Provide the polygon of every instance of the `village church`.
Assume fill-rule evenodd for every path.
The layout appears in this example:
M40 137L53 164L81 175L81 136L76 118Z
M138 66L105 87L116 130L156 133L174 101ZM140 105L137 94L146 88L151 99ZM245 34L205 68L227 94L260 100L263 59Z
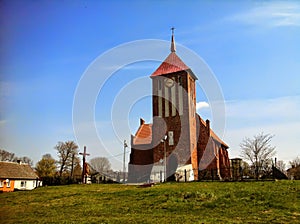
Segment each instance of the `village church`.
M215 179L225 179L230 178L230 163L228 153L229 146L218 137L210 127L210 120L204 121L196 111L196 88L195 84L197 77L193 72L179 57L176 53L174 34L174 29L172 29L172 33L170 53L158 68L151 74L152 84L152 92L153 124L148 124L142 119L140 119L140 125L135 135L131 135L131 151L128 169L128 182L136 182L178 180L183 182L183 174L186 181L190 181L202 179L208 174Z

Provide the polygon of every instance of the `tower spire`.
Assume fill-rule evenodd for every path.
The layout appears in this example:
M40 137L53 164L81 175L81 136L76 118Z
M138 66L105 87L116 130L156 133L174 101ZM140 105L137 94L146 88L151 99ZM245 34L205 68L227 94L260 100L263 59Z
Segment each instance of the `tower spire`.
M175 52L176 50L175 42L174 37L174 32L175 28L173 27L171 28L172 32L171 45L171 52Z

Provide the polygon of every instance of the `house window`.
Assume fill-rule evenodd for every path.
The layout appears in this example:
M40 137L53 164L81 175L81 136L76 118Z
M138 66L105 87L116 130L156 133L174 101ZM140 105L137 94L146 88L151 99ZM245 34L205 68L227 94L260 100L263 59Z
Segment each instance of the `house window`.
M4 181L0 180L0 187L3 187L3 182Z
M21 188L26 188L26 181L21 181Z
M7 179L6 183L8 188L9 186L10 188L10 180Z

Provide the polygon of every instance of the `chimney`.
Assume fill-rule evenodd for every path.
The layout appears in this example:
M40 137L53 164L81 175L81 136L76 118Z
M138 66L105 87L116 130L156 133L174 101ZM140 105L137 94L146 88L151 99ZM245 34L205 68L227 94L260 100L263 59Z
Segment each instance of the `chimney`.
M210 136L210 122L207 118L206 122L206 126L209 138Z
M141 117L140 120L140 126L142 126L145 122Z

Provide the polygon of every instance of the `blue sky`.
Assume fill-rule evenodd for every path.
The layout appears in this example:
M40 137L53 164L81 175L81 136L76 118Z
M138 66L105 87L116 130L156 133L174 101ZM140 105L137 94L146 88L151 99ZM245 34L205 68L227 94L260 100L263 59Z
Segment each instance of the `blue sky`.
M278 160L288 161L299 155L300 107L300 3L296 1L207 1L129 1L1 1L0 6L0 134L0 147L19 156L29 156L36 162L46 153L57 154L53 148L58 141L76 140L73 130L72 119L73 100L77 85L89 65L100 55L121 44L132 41L148 39L170 40L170 27L176 26L175 35L176 42L192 50L200 56L212 70L220 85L224 96L226 109L226 125L224 139L230 146L229 153L232 158L240 155L239 144L245 136L250 137L261 132L274 134L273 143L276 147ZM116 169L120 169L122 156L114 156L122 153L122 139L129 141L139 124L139 117L144 117L147 122L151 122L151 100L149 96L137 102L132 108L127 121L119 121L129 123L131 133L123 132L117 138L114 130L100 129L111 122L111 107L120 90L130 82L139 78L147 78L158 66L159 62L141 62L126 67L113 74L100 91L95 106L95 120L99 135L107 140L107 150L92 142L80 143L80 149L87 145L92 157L101 156L108 156ZM202 107L197 111L205 118L211 118L210 107ZM197 102L209 102L199 86L197 92ZM137 92L151 89L151 79L142 79L146 80ZM169 49L163 49L166 53L163 58L167 56ZM200 81L202 74L197 74ZM179 49L176 53L181 57Z

